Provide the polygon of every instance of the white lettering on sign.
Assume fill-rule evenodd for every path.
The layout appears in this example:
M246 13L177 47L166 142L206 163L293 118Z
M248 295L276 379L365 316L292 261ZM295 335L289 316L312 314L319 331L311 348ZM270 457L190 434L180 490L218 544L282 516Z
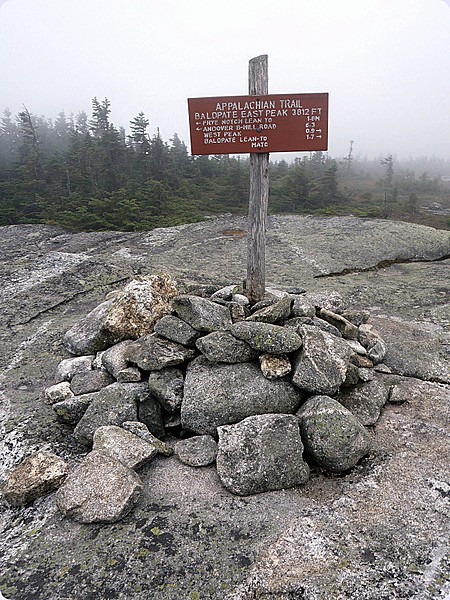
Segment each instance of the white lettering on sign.
M211 139L206 139L205 138L204 143L210 144L229 143L235 143L236 140L233 138L213 138Z
M280 99L280 104L281 108L300 108L302 107L301 100L299 99L292 99L294 100L288 99Z
M268 100L263 101L257 99L250 101L246 101L242 103L240 101L236 102L230 101L231 102L216 103L216 111L228 111L232 110L236 111L241 110L262 109L271 108L275 108L275 100L267 101Z
M244 143L251 142L255 143L261 141L267 141L268 138L265 136L242 136L244 137L240 138L240 142Z
M268 117L283 117L288 116L287 111L287 109L282 109L284 110L266 110L265 112L265 116Z

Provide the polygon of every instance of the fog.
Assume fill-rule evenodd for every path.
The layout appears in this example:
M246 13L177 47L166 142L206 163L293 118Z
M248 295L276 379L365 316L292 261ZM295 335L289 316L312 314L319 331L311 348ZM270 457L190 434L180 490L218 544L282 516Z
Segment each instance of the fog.
M329 150L332 156L347 155L350 140L354 140L354 155L371 158L389 154L400 157L433 156L450 159L450 0L444 0L245 0L190 0L0 0L0 111L8 107L15 115L25 104L32 113L54 118L62 109L67 115L84 110L90 114L92 97L109 98L112 109L111 119L116 126L125 125L142 110L149 119L151 133L158 127L167 141L175 131L184 141L189 142L187 106L187 97L242 95L248 92L247 72L249 59L260 54L269 55L269 93L329 92L330 96Z

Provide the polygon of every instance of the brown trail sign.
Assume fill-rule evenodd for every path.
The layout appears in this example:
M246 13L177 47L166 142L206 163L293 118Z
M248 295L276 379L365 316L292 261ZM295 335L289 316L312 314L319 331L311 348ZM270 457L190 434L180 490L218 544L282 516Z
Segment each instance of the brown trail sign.
M268 95L268 55L252 58L249 63L249 96L214 97L188 99L191 145L191 154L196 155L250 153L250 185L246 293L252 305L263 299L265 288L265 245L268 192L268 178L269 152L314 151L327 150L328 134L328 93Z
M266 152L317 151L327 150L328 108L328 93L313 93L311 94L296 94L218 97L188 99L188 104L190 119L191 148L194 155L214 154L228 154Z

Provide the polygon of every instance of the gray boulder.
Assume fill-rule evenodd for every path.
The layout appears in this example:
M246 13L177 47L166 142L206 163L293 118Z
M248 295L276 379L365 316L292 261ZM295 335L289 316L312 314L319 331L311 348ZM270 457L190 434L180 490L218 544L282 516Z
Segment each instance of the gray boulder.
M148 385L151 395L156 398L165 409L169 412L174 412L181 407L183 396L184 376L182 371L174 367L170 367L159 371L150 372L148 380Z
M309 325L313 325L313 318L309 317L296 316L289 319L285 321L284 326L293 328L295 332L299 327L300 327L306 324Z
M164 437L165 435L164 417L163 416L160 402L150 394L150 389L148 392L138 397L138 418L148 429L152 434L158 438Z
M383 362L395 373L406 376L443 383L450 383L450 375L449 362L445 355L443 346L440 341L442 330L439 326L415 321L406 321L399 319L391 319L380 317L372 317L371 322L385 341L388 349Z
M351 350L344 340L338 338L313 326L306 325L298 328L303 344L299 352L294 355L292 382L298 387L314 394L335 394L346 378L348 364L351 354Z
M196 467L207 466L215 461L217 453L217 443L211 435L201 435L179 441L176 446L176 452L180 461L190 466Z
M339 338L342 337L341 333L338 328L323 319L320 318L316 316L312 320L312 325L313 325L326 332Z
M195 329L202 332L210 332L223 329L228 329L231 323L229 311L227 307L218 304L207 299L192 295L181 295L174 299L172 303L173 309L178 316L189 324Z
M320 467L333 472L342 472L353 468L361 458L368 454L370 450L370 437L368 432L357 418L348 410L337 401L327 396L321 395L309 398L298 412L297 416L299 420L301 436L306 450L311 457Z
M390 368L390 367L383 363L379 363L381 364L373 365L373 367L374 371L380 373L386 374L390 374L394 373L394 370Z
M184 429L200 434L215 435L218 426L237 422L251 415L270 413L294 413L302 399L298 390L288 382L279 380L270 381L263 376L258 366L253 363L244 363L231 365L210 363L205 357L197 357L187 368L181 414L182 425Z
M255 312L272 305L276 303L280 300L285 297L290 296L287 292L266 287L264 297L262 300L256 303L251 306L251 312Z
M63 381L59 383L49 387L44 390L43 399L44 403L50 405L72 398L74 394L71 389L69 381Z
M170 300L178 293L174 283L166 273L148 276L138 276L116 295L98 306L65 334L63 342L66 347L71 353L76 355L94 353L105 349L120 341L127 339L135 339L151 333L157 320L170 312Z
M280 354L293 352L301 346L302 340L292 328L288 328L273 324L252 322L245 321L235 323L231 326L230 331L236 338L244 340L253 348L261 352L266 352L274 354Z
M360 381L360 375L359 368L351 362L347 364L347 370L346 377L343 383L342 382L342 387L351 387L357 385Z
M80 395L95 392L113 383L115 378L105 370L94 370L75 374L70 383L71 390L76 395Z
M142 375L138 368L129 365L125 357L126 349L134 341L130 340L125 340L114 345L102 352L98 353L97 357L100 364L99 368L105 369L120 383L136 383L142 381Z
M97 392L77 396L73 396L52 405L54 411L58 420L63 423L74 425L78 423L83 416L89 406L97 396Z
M342 316L335 313L327 309L321 308L318 312L318 317L326 321L338 329L343 337L350 340L357 340L358 336L358 327L352 323Z
M233 294L231 301L233 303L239 304L240 305L244 307L248 307L250 304L250 302L246 295L240 294Z
M210 298L212 300L227 300L225 301L231 300L232 296L239 291L239 286L232 284L234 285L229 285L221 288L213 293Z
M316 314L315 306L310 302L303 296L295 296L293 300L291 313L293 317L309 318L313 318Z
M157 334L167 339L181 344L187 346L194 346L196 341L201 334L189 324L181 319L173 315L166 315L159 320L155 325L154 330Z
M362 324L359 329L359 341L367 349L367 356L372 360L374 364L378 364L382 362L387 352L387 348L385 343L379 332L370 324Z
M346 309L346 304L342 296L336 291L325 291L321 292L308 292L302 295L303 300L308 302L318 309L322 308L340 313Z
M291 316L292 297L287 296L269 306L253 312L247 319L249 321L262 322L275 324L283 322Z
M358 373L360 381L365 382L367 382L372 381L375 377L376 371L374 371L374 369L360 367L359 369L358 367Z
M309 477L309 466L302 460L303 448L297 419L293 415L279 414L266 414L249 417L234 425L222 426L218 428L219 439L217 459L217 472L223 484L230 492L240 495L248 495L280 489L294 487L305 483Z
M353 352L362 356L367 356L367 351L361 343L356 340L352 340L346 339L347 343Z
M101 426L95 431L93 439L93 450L101 452L119 461L131 469L137 469L150 460L156 455L158 451L156 447L132 433L120 427L114 426Z
M55 375L55 382L58 383L65 381L71 381L71 380L75 374L82 372L90 371L92 369L92 365L96 355L89 355L87 356L78 356L62 360L57 367Z
M129 367L129 364L126 357L126 350L133 341L131 340L123 340L101 353L101 361L103 366L111 375L117 379L120 372Z
M74 433L75 438L80 442L88 445L92 443L94 433L97 428L104 425L115 425L119 426L125 421L137 420L138 402L144 399L150 394L146 384L123 384L115 383L97 392L82 417L75 428Z
M125 421L121 427L139 437L156 448L159 453L165 456L172 456L174 452L173 448L153 435L148 429L148 428L144 423L137 421Z
M62 483L66 477L68 472L68 465L64 460L52 453L45 451L39 451L23 460L7 477L1 489L2 494L11 505L24 505L58 488Z
M119 371L117 375L117 381L120 383L139 383L142 379L142 375L140 371L137 367L130 367L132 366L126 368Z
M359 384L354 387L341 389L336 399L354 415L359 419L364 426L372 426L378 421L382 408L388 400L389 392L389 387L379 380L375 379L368 382Z
M82 523L114 523L128 514L138 500L143 488L141 480L135 472L116 459L97 451L92 451L84 459L76 471L69 475L56 494L56 502L58 507L64 515Z
M102 303L95 308L80 321L67 331L63 338L63 343L69 352L75 355L95 354L96 352L104 350L121 339L112 334L106 329L105 324L106 317L114 302L113 298Z
M145 371L160 370L164 368L181 364L194 357L197 352L193 349L184 347L180 344L164 339L153 334L141 338L132 343L126 350L126 354L127 360L138 365L138 367Z
M268 296L267 293L267 289L264 299L250 306L249 307L250 313L258 311L271 305L277 302L280 298L276 298L272 296Z
M244 320L250 315L250 311L248 307L239 302L235 302L231 301L228 305L229 310L232 323L239 322Z
M238 339L226 331L215 331L197 340L196 346L207 359L213 362L238 363L252 361L258 357L258 351L252 348L247 342Z
M272 300L275 302L285 297L290 295L287 291L276 288L270 286L266 287L264 298L266 300Z

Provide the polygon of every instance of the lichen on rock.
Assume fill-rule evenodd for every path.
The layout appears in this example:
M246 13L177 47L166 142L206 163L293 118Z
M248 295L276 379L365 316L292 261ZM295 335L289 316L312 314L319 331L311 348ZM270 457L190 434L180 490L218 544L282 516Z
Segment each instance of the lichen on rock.
M246 495L297 486L305 483L309 476L309 468L303 459L303 446L296 418L292 415L280 414L265 414L246 418L237 424L218 427L219 441L217 459L217 471L222 482L228 490L235 494Z
M155 324L160 318L171 311L171 301L178 293L176 285L166 273L147 276L138 276L128 283L123 290L112 298L102 303L68 331L64 337L64 343L69 351L76 355L94 353L105 349L118 342L128 339L136 339L152 332Z
M39 497L57 489L62 484L68 473L68 464L64 460L52 453L45 451L39 451L24 459L21 464L10 473L1 487L1 492L11 505L24 505L34 500Z
M339 473L350 469L356 465L361 458L368 454L371 446L369 433L355 416L337 401L325 395L320 395L309 398L297 413L303 442L308 453L319 466L330 471Z

